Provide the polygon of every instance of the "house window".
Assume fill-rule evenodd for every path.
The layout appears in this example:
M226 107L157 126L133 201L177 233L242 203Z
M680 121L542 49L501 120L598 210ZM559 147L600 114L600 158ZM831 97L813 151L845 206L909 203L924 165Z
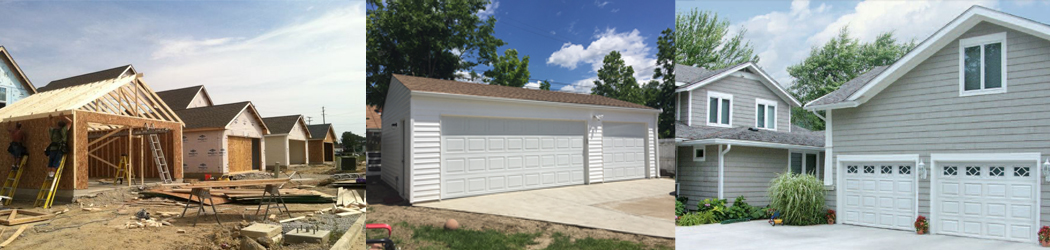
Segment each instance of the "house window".
M705 150L704 146L695 146L693 149L693 160L696 161L705 161Z
M964 96L984 94L1003 93L1007 91L1006 69L1007 65L1006 48L1006 32L962 39L959 40L960 95Z
M789 160L789 171L792 173L803 173L813 175L818 177L822 177L820 173L820 168L818 160L818 153L811 153L791 152ZM852 173L856 172L856 167L852 167L854 168Z
M676 113L677 117L676 119L680 121L684 120L688 126L692 124L690 120L691 116L689 112L691 108L690 105L690 101L691 95L689 91L684 92L679 92L677 96L677 106Z
M708 94L709 99L708 106L708 120L707 125L714 126L731 127L732 125L731 119L732 115L732 101L733 97L732 95L716 92L709 91Z
M776 128L776 114L777 102L769 100L756 98L756 127L764 129L775 130Z
M5 87L0 87L0 108L6 107L6 106L8 103L8 99L7 88Z

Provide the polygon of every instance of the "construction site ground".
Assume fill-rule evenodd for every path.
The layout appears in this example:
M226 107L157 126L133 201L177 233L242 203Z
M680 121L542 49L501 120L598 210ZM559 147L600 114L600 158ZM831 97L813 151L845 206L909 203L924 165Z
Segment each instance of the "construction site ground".
M197 225L193 226L196 213L192 206L183 218L178 217L184 207L163 198L138 198L139 187L101 192L91 196L80 197L73 203L56 203L51 209L34 208L31 200L16 200L6 208L25 209L29 211L59 213L50 220L27 224L28 228L4 249L95 249L104 250L127 249L242 249L239 229L252 223L257 205L227 203L216 206L222 226L218 225L211 213L211 207L205 207L209 214L198 218ZM334 203L312 204L298 204L290 203L286 205L293 216L279 215L277 220L303 216L307 218L285 224L285 231L303 224L317 225L322 230L332 230L331 241L326 244L304 244L277 246L269 249L329 249L331 244L337 241L362 214L340 217L329 214L314 214L320 210L333 207ZM331 174L339 172L329 165L316 165L290 168L285 174L298 170L306 170L295 178L312 179L299 182L289 182L284 188L299 186L309 190L314 190L330 195L337 195L337 188L323 186ZM171 226L127 228L127 224L136 222L135 214L143 208L158 220L170 222ZM21 225L9 226L0 226L0 241L7 240ZM358 234L355 244L364 245L364 234ZM270 214L277 213L271 209Z

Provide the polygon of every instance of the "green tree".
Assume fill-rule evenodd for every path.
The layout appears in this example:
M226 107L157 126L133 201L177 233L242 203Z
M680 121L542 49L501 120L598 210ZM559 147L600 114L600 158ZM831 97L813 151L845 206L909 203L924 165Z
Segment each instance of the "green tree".
M759 62L759 57L754 53L752 45L744 40L745 29L741 29L730 37L729 31L730 23L727 19L720 18L717 13L706 11L699 11L695 9L686 14L676 14L675 31L676 35L675 44L677 49L674 53L674 60L679 64L712 69L719 69L745 62Z
M545 80L540 83L540 89L543 90L550 90L551 88L551 82L547 80Z
M851 37L848 27L843 27L837 35L822 46L812 48L809 55L804 61L788 67L787 71L795 79L795 83L789 89L792 95L802 103L810 102L836 90L843 84L878 66L890 65L916 46L915 41L903 42L898 42L891 33L883 33L877 36L875 40L869 43L863 43L856 39ZM824 130L826 124L812 113L801 108L792 108L792 118L794 124L811 130Z
M384 105L388 86L393 73L441 79L454 79L456 71L467 71L478 65L491 63L498 47L504 45L504 41L493 36L493 30L496 20L493 16L483 19L475 14L487 5L489 0L386 0L385 3L378 0L369 0L366 24L366 103L380 108Z
M659 116L659 138L671 138L675 136L675 110L674 95L676 90L674 69L675 64L675 31L671 29L666 29L660 33L662 34L657 41L657 66L654 70L653 79L661 79L662 83L655 80L651 81L644 87L646 94L646 105L655 108L662 109L662 113Z
M343 146L344 152L356 152L361 149L361 146L365 143L365 138L361 136L348 131L343 132L339 143Z
M518 54L515 49L506 49L503 56L493 55L495 59L492 64L493 68L483 73L488 78L487 82L491 85L498 85L516 87L522 87L527 84L530 76L528 68L529 56L525 56L519 61Z
M623 61L621 54L617 51L612 51L603 58L603 66L599 69L597 74L598 80L593 81L595 85L592 89L592 94L604 96L638 104L645 104L643 94L634 76L634 70Z

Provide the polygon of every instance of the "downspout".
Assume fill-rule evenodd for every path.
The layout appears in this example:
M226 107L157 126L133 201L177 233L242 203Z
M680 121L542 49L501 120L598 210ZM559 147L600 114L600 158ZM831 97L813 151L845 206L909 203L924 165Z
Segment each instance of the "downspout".
M827 119L825 119L826 126L825 127L825 149L824 180L824 184L826 187L830 187L834 185L834 178L831 177L835 174L834 169L837 168L837 164L833 160L833 137L832 130L833 126L832 121L833 114L831 109L826 110L826 115Z
M731 150L731 144L726 144L723 151L723 145L719 144L719 160L718 173L719 171L718 180L718 199L725 199L724 194L724 185L725 179L724 181L725 165L724 159L725 154Z

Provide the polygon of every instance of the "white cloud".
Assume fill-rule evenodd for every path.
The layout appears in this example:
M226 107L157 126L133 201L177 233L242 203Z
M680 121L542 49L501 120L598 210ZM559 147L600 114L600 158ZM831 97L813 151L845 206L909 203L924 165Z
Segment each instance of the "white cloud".
M612 8L611 13L616 13L620 11L620 9L618 8L614 9L613 10Z
M166 40L160 41L162 47L152 53L152 59L158 59L188 55L196 54L198 51L213 47L227 44L235 38L221 38L197 40L191 39Z
M640 84L648 81L651 77L656 61L652 54L653 48L647 45L637 29L627 32L619 33L614 29L608 29L595 36L595 40L585 47L580 44L565 43L559 50L551 54L547 61L548 65L555 65L572 70L582 63L591 65L591 72L596 73L603 65L603 58L612 51L619 51L626 65L631 66L635 72L634 76ZM585 85L580 85L579 81L571 85L578 89L582 88L591 89Z
M592 77L580 80L568 85L562 87L557 90L563 92L567 92L585 94L589 94L594 86L595 86L593 82L598 79L596 77Z
M524 85L524 88L533 89L539 89L541 81L536 81L534 82L529 82Z
M480 10L477 14L480 18L485 19L495 14L496 9L499 7L499 1L494 1L485 5L484 9Z
M601 1L597 0L593 3L600 8L602 8L606 5L610 3L609 1Z

